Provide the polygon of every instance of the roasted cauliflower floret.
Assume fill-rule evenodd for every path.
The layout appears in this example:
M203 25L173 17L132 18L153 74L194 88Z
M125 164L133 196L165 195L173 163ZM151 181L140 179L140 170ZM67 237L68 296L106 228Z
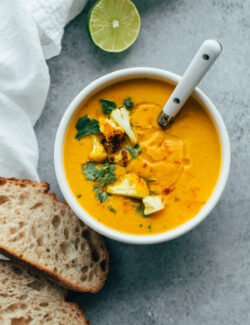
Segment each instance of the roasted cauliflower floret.
M109 162L114 163L116 163L123 167L126 167L131 159L131 155L130 154L127 150L123 149L118 152L118 153L114 155L110 155L108 158Z
M124 135L124 130L120 127L116 125L113 121L107 118L100 118L99 121L100 131L104 134L105 138L103 142L103 144L108 152L113 153L117 151L119 149L123 135Z
M97 137L94 135L92 136L93 142L93 148L89 155L89 160L92 161L96 162L100 162L104 161L107 157L108 155L104 148L104 147Z
M131 127L130 122L130 114L128 110L123 106L120 106L122 107L113 110L111 114L111 119L121 128L122 128L129 138L133 145L137 144L137 139Z
M131 173L129 173L122 177L113 185L109 185L107 188L107 193L116 195L120 195L124 196L137 198L142 199L149 195L149 190L146 183L144 179L140 178L137 174Z
M146 196L143 200L144 205L145 209L144 210L144 214L147 215L154 213L163 209L164 209L164 205L163 205L161 196Z

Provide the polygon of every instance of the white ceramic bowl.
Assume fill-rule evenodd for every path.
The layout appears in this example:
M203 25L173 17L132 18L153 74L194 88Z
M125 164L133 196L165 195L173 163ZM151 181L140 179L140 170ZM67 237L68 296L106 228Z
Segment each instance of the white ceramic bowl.
M63 150L65 135L69 122L81 103L86 101L97 92L106 87L119 81L137 78L147 77L170 82L172 84L176 84L182 77L167 71L153 68L140 67L138 68L132 68L116 71L99 78L91 83L81 91L71 103L67 109L61 121L57 132L54 150L54 162L56 175L61 191L69 205L79 218L90 227L99 233L110 238L123 242L137 244L152 244L167 241L179 237L192 229L205 219L217 203L221 196L226 184L230 167L230 144L228 134L224 123L219 113L214 105L206 95L199 89L195 89L193 96L201 102L208 113L211 117L218 131L221 144L222 154L221 169L219 179L209 200L195 217L175 229L158 234L150 235L132 235L123 233L112 229L99 222L85 211L80 205L71 191L65 175L63 157Z

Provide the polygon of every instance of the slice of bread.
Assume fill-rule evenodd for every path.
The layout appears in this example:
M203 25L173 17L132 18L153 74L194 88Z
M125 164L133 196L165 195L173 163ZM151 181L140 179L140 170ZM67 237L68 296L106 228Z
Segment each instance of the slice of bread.
M64 297L66 292L60 287L46 279L30 272L27 268L15 265L13 262L5 261L0 261L0 324L7 325L15 325L19 324L26 325L50 324L52 325L56 324L67 325L69 324L80 325L88 324L82 312L76 304L65 302Z
M108 270L108 255L103 238L85 225L72 211L66 204L59 201L54 193L48 193L49 189L49 185L44 182L40 183L27 180L19 180L12 178L0 178L0 252L7 256L29 264L44 272L62 285L73 290L84 292L97 292L103 285L107 276Z

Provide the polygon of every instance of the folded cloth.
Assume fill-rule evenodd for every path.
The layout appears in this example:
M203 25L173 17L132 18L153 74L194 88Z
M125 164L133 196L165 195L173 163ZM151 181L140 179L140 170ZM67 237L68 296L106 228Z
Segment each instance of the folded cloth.
M64 26L78 14L82 11L87 1L88 0L26 0L22 2L34 20L38 28L39 36L44 54L45 58L48 59L54 56L59 54L61 50L61 41L63 34Z
M84 8L87 0L0 0L0 7L0 128L0 176L23 178L29 178L33 180L40 180L37 172L38 156L38 146L33 127L40 115L45 104L50 82L48 68L45 59L58 55L61 49L61 41L65 25Z
M45 59L59 54L61 47L61 40L65 24L83 9L87 0L0 0L0 7L0 123L0 176L11 176L23 178L39 179L37 172L38 154L38 147L33 128L43 109L49 88L49 74Z

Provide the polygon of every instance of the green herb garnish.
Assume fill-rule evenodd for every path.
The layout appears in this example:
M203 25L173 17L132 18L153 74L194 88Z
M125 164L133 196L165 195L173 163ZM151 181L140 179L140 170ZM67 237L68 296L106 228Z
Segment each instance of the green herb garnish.
M151 179L143 177L144 180L148 183L156 182L156 179Z
M112 101L107 100L103 99L100 99L99 101L102 106L103 113L106 115L108 115L117 107L115 103Z
M93 119L92 120L87 116L89 115L85 115L77 121L76 125L77 133L75 137L75 138L79 140L83 137L92 134L100 133L99 124L97 120Z
M109 201L108 200L108 196L107 192L102 189L99 189L96 194L96 199L100 201L100 203L105 202Z
M124 100L124 105L127 109L132 110L134 108L134 104L132 100L130 100L132 99L128 97L128 98Z
M144 206L142 202L139 202L139 204L136 208L136 212L140 215L145 218L148 218L149 216L144 214Z
M114 172L115 168L115 164L112 164L108 163L104 164L99 168L97 168L94 162L88 162L82 165L82 170L87 180L91 180L95 183L93 188L96 193L96 199L100 201L101 203L104 202L108 201L108 195L105 189L106 186L116 181L117 179Z
M156 179L151 179L143 177L142 177L145 181L147 184L150 194L151 195L155 195L156 194L155 191L151 190L150 185L150 183L152 183L156 182Z
M150 231L152 230L151 225L148 225L149 232Z
M144 210L142 205L138 205L136 208L136 211L139 215L144 216Z
M143 225L141 224L139 224L139 227L143 227Z
M130 145L125 148L130 154L133 159L135 159L141 152L141 148L139 144L138 144L134 146L132 145Z
M116 213L116 210L110 205L108 205L108 208L111 212Z
M100 174L100 170L96 168L95 163L93 162L88 162L82 165L82 170L85 175L85 176L87 180L91 180L95 181L99 175Z
M83 195L79 194L78 193L77 198L81 198L81 196Z

